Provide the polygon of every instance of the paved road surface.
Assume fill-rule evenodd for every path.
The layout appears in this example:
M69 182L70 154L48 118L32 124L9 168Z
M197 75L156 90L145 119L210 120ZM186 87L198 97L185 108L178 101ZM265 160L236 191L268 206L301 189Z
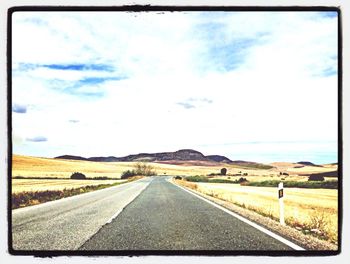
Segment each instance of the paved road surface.
M152 178L145 178L140 180L101 190L38 205L25 208L12 210L12 226L13 248L19 250L75 250L93 235L119 211L144 190L152 180Z
M292 250L288 246L202 200L166 181L166 177L155 177L146 189L132 202L110 223L101 228L98 232L78 249L82 250Z

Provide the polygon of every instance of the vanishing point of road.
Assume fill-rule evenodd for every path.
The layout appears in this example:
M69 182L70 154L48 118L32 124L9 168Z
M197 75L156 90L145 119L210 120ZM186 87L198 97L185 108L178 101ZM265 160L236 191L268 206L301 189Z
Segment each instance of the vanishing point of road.
M293 250L290 246L242 221L222 210L169 182L170 177L150 177L133 182L36 206L20 209L12 210L12 226L13 248L19 250L91 250L95 251L102 250L107 251L120 250Z

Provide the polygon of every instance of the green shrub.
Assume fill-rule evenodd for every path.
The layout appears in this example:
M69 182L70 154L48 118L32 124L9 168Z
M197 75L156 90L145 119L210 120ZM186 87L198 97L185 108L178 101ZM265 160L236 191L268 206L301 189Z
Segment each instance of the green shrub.
M226 179L211 179L210 178L209 183L234 183L236 182Z
M238 179L238 183L248 182L249 181L245 178L242 177Z
M120 178L123 179L127 179L129 178L137 175L134 170L127 170L122 173Z
M185 181L196 182L207 182L209 181L208 177L204 176L189 176L185 178L187 180Z
M323 176L321 175L310 175L308 179L308 181L324 181L325 180Z
M73 179L86 179L86 176L82 173L78 172L74 172L71 176L70 178Z
M284 187L309 188L314 188L337 189L338 187L338 181L334 180L336 181L309 181L305 182L299 181L283 181ZM252 186L273 187L277 187L280 182L279 180L271 180L267 181L255 182L250 182L245 185Z
M106 176L100 176L98 177L94 177L91 179L96 180L105 180L112 179Z

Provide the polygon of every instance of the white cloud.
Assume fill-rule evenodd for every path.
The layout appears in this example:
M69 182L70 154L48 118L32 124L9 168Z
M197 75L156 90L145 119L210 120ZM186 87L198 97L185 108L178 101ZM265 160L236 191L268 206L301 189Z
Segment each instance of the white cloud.
M182 148L192 148L204 151L208 154L224 154L236 159L247 150L264 156L264 148L253 144L240 147L228 143L258 141L337 142L337 75L327 76L326 71L335 70L337 50L337 26L335 18L321 18L319 14L294 13L249 13L228 14L168 13L164 14L144 13L39 13L18 13L14 15L13 34L13 59L16 70L21 63L34 65L32 69L14 71L13 88L13 99L15 103L28 106L26 114L13 116L14 136L21 139L43 136L49 139L39 145L28 142L15 145L15 153L55 156L62 154L74 154L86 156L105 155L126 155L131 153L176 150ZM285 158L287 152L308 151L312 153L331 150L320 143L309 149L303 144L286 145L286 149L276 149L272 143L263 146L274 149L265 153L276 153ZM103 64L112 67L113 71L94 70L54 69L39 65L62 65L86 64L91 65ZM194 105L186 109L180 102ZM231 46L238 39L239 43Z

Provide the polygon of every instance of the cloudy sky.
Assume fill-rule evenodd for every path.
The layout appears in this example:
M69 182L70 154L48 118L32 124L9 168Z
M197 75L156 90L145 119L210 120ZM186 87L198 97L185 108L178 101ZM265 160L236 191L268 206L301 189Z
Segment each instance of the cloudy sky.
M14 12L13 17L12 61L13 125L13 153L18 154L52 157L65 154L88 156L121 156L142 152L174 151L185 148L192 148L207 154L221 154L235 160L239 159L263 162L308 160L317 163L337 162L337 12L175 12L171 13L75 12Z

